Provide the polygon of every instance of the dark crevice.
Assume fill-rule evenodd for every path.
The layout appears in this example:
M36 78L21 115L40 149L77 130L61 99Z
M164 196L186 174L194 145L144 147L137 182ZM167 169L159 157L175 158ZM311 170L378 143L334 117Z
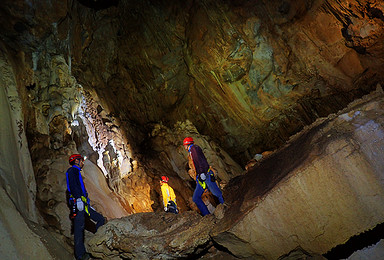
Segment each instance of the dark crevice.
M377 243L384 238L384 223L380 223L374 228L359 235L354 236L349 239L345 244L339 245L323 255L326 258L330 260L337 259L343 259L347 258L356 251L360 250L366 247L373 245Z
M93 9L97 11L101 10L106 9L113 6L117 6L119 1L117 0L78 0L78 2L87 7Z
M36 83L34 83L26 86L27 90L31 90L35 89L36 85Z
M236 256L231 253L233 252L231 252L225 247L221 245L214 241L213 240L213 245L216 249L220 251L228 254L229 255L233 256L235 258Z
M367 8L368 10L368 15L373 18L378 18L383 21L384 21L384 17L383 13L380 9L372 7L373 8Z

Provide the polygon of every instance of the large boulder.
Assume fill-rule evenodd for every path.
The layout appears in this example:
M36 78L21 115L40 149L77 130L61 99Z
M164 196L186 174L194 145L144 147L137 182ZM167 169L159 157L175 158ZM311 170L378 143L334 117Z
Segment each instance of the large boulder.
M310 128L294 137L288 145L275 153L258 166L254 167L248 174L239 177L227 186L226 197L230 206L225 215L212 232L213 240L223 246L238 257L257 257L269 259L275 259L297 248L316 254L324 254L336 246L344 243L351 237L373 228L384 221L384 164L382 159L384 155L384 102L382 90L356 102L338 114L317 122Z
M138 213L122 218L112 220L100 228L96 234L88 242L88 247L93 256L105 259L121 258L134 259L166 259L185 258L189 256L198 254L212 246L209 234L215 222L213 215L202 217L195 212L190 211L182 214L162 213Z

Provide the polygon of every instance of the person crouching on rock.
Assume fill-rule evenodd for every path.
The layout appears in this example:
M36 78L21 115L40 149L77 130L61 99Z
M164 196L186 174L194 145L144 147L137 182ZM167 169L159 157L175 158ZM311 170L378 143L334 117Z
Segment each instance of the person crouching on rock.
M168 184L169 178L166 176L162 176L160 181L162 196L163 200L164 210L167 212L178 214L179 210L178 212L176 201L176 197L174 191Z
M74 239L75 255L76 259L80 259L84 260L90 258L90 255L86 251L84 245L84 237L85 217L89 217L96 222L96 230L106 222L103 215L95 211L90 205L90 201L82 179L81 171L84 165L84 158L79 154L74 154L69 157L69 163L72 167L69 168L66 173L67 184L67 188L69 195L69 203L71 210L71 215L70 215L74 222Z

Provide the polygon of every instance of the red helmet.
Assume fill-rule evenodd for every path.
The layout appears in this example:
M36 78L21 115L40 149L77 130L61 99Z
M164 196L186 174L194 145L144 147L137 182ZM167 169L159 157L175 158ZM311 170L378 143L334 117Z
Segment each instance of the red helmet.
M195 143L194 142L194 141L192 137L186 137L183 142L183 145L187 145Z
M73 165L76 159L80 159L84 160L84 158L79 154L72 154L69 158L69 164L72 165Z
M167 176L162 176L161 179L162 182L167 183L169 179Z

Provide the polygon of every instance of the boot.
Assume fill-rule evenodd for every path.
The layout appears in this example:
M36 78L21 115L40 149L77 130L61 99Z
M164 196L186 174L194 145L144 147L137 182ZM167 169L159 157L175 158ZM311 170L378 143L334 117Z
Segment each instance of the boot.
M90 254L88 253L84 253L81 259L82 260L89 260L90 258Z

